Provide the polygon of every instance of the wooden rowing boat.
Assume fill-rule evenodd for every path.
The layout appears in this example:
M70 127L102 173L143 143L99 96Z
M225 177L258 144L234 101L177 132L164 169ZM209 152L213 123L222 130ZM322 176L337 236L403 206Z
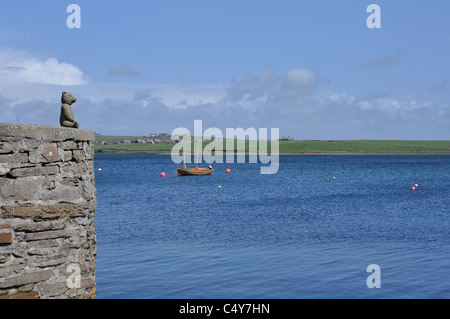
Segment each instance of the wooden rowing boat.
M211 175L214 170L210 165L208 168L199 168L198 165L198 153L197 151L196 167L194 168L187 168L185 162L185 152L183 152L183 166L182 168L178 168L176 169L178 173L179 176L196 176Z
M181 176L194 176L211 175L211 174L214 170L215 169L209 168L199 168L197 164L196 167L197 168L187 168L185 164L183 162L183 167L181 168L177 168L178 175Z

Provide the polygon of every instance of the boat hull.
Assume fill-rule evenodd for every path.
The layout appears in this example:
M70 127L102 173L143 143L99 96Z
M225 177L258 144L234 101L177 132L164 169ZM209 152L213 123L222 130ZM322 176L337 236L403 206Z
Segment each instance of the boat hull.
M211 174L214 170L215 169L201 168L177 168L178 175L181 176L196 176L211 175Z

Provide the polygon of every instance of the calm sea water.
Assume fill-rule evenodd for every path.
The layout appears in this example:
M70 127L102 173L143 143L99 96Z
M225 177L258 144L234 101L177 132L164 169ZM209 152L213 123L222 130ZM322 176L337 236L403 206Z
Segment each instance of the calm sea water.
M278 174L260 175L260 164L213 164L215 170L212 176L180 177L173 174L176 166L169 156L133 155L95 155L97 208L95 219L97 235L97 257L96 262L97 298L161 298L165 299L194 298L282 298L295 299L318 298L450 298L450 156L281 156ZM368 288L366 281L370 273L366 271L369 264L377 264L380 268L380 288ZM415 184L420 186L414 191L410 189ZM230 175L225 172L226 168L232 169ZM166 177L159 177L165 171Z

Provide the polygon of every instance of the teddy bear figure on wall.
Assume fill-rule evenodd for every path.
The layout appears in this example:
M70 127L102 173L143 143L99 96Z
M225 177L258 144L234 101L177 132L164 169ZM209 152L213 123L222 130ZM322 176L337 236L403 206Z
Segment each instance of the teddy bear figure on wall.
M79 122L74 120L74 113L72 108L71 105L76 102L76 98L71 95L71 93L67 92L62 92L61 103L60 125L64 127L78 128L79 126Z

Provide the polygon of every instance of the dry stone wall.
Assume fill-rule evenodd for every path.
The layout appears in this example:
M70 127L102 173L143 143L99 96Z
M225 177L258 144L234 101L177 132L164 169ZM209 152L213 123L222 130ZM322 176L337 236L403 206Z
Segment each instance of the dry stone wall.
M96 194L94 174L94 143L95 135L93 131L50 126L0 124L0 298L95 298L96 285L95 280L96 235L94 224L94 218L96 206Z

